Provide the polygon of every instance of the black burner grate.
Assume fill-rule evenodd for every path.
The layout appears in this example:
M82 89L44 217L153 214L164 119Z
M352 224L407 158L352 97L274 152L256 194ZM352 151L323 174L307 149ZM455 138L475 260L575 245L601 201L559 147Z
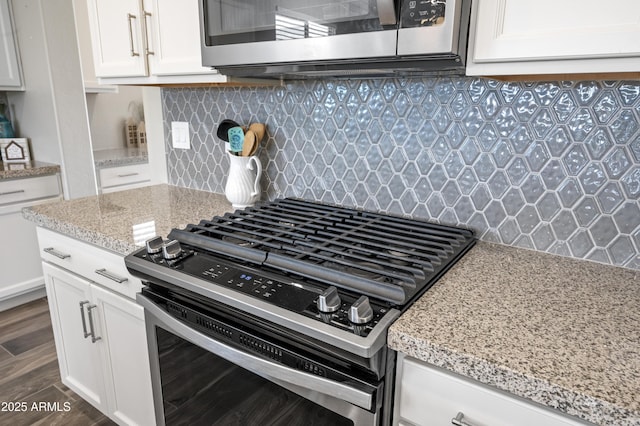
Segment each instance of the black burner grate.
M395 304L405 304L417 294L427 288L475 243L472 231L417 220L288 198L267 203L188 226L183 230L174 229L168 237L182 243L256 264L274 267L284 272L294 273L371 296Z

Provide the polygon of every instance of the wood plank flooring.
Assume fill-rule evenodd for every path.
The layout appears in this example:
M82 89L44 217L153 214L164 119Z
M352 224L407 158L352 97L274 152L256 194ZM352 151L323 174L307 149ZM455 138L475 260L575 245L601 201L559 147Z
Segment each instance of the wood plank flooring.
M44 298L0 313L0 426L63 425L69 426L116 425L113 422L61 383L47 302ZM66 405L70 410L64 411Z

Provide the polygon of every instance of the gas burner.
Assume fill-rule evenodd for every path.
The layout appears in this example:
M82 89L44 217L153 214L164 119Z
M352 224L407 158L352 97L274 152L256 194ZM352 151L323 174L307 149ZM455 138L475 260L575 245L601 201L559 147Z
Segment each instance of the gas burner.
M293 228L297 225L296 224L288 221L280 220L278 221L278 225L281 225L282 227Z
M246 241L252 239L252 236L249 234L238 232L233 235L225 235L221 237L222 241L243 247L249 247L253 245L253 241Z
M381 265L369 262L353 262L354 265L351 267L347 266L346 269L349 273L359 277L382 282L388 281L388 278L383 275L382 273L384 269ZM368 269L359 269L362 267Z
M389 262L395 265L402 266L407 266L411 264L412 253L407 252L408 249L402 249L406 251L400 251L400 249L394 249L392 248L385 250L389 257L387 258ZM414 252L414 249L409 251Z
M322 263L322 266L346 273L352 276L378 282L390 282L391 280L384 273L384 268L380 265L375 263L355 260L348 260L349 264L344 264L331 261L326 261Z

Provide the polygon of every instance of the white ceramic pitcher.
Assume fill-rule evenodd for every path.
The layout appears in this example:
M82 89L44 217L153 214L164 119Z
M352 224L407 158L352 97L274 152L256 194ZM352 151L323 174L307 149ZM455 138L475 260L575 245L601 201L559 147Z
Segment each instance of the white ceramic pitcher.
M237 156L229 153L229 162L230 162L225 190L226 197L233 207L237 209L252 206L260 199L260 181L262 173L262 164L257 156Z

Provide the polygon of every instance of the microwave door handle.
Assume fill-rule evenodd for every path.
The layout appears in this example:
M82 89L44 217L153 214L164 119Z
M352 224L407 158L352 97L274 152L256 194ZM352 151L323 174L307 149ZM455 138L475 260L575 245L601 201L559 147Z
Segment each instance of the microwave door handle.
M155 317L162 325L177 335L235 364L245 368L263 377L271 378L277 383L289 384L308 389L333 397L340 399L368 410L373 407L373 393L357 389L350 386L274 363L237 349L209 337L197 331L173 317L143 295L138 294L136 300L147 312Z
M383 25L397 25L397 17L394 2L394 0L377 0L377 6L380 24Z

